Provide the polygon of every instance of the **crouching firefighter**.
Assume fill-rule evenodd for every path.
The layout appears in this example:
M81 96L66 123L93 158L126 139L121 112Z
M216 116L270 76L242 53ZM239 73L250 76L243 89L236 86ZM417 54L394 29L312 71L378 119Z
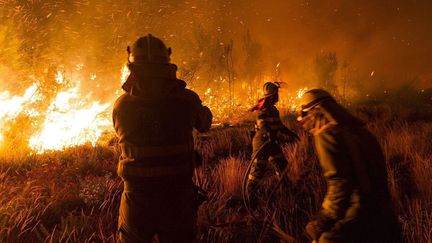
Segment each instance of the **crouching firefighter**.
M252 158L250 170L247 176L246 191L246 196L252 207L257 206L257 188L261 179L264 177L268 164L272 165L275 169L276 173L280 180L287 165L287 161L283 153L281 145L295 142L300 139L295 133L282 124L278 110L275 106L279 99L278 92L280 85L276 82L266 82L263 87L264 97L258 100L258 102L251 110L252 112L257 111L255 129L252 141L253 152L252 150Z
M316 216L306 227L306 231L313 241L324 243L331 242L370 243L396 243L401 242L399 226L393 208L387 182L387 174L384 156L381 148L375 136L366 128L365 124L352 115L333 98L327 91L320 89L312 89L303 94L301 107L298 119L304 128L313 135L315 148L323 174L326 180L327 190L320 210Z
M199 96L192 91L185 88L186 83L176 78L177 67L170 63L171 49L166 47L161 40L149 34L138 39L128 50L128 66L131 72L126 82L122 87L126 92L118 98L114 106L113 115L114 128L118 137L121 150L121 156L118 166L118 174L124 182L124 189L121 199L119 214L119 242L151 242L156 234L160 242L192 242L194 238L194 231L197 207L192 179L194 167L194 145L192 132L195 127L201 133L210 129L212 118L211 112L207 107L202 105Z

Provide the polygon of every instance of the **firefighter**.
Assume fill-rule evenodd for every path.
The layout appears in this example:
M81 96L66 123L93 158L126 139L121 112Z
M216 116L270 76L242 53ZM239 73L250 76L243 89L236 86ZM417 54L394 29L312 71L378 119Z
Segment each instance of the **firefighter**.
M256 117L255 132L252 141L252 154L254 158L250 172L248 176L247 187L247 195L250 201L252 207L257 206L257 188L266 171L268 164L272 165L275 168L276 176L280 177L282 173L287 165L287 161L280 146L286 143L291 143L300 140L298 136L284 125L281 121L278 110L275 105L278 101L279 98L278 91L280 87L279 83L275 82L266 82L263 87L264 95L251 110L252 112L257 111Z
M120 242L151 242L156 234L160 242L192 242L194 238L194 232L196 213L196 206L194 188L192 178L194 167L194 152L193 129L204 132L210 129L212 118L211 112L207 107L202 105L199 96L192 91L185 88L186 83L176 77L177 66L170 63L171 49L166 47L161 40L149 34L138 39L128 50L128 66L131 72L123 87L126 92L118 98L114 105L113 116L113 121L119 144L121 148L121 155L117 171L124 184L124 190L122 194L119 212L119 226L118 230Z
M304 128L312 134L314 138L315 149L327 183L327 190L320 210L315 219L308 223L305 230L314 241L321 242L400 242L400 231L393 211L387 183L387 172L383 153L377 140L367 129L364 124L339 105L329 93L321 89L311 89L304 94L301 101L300 113L298 119Z

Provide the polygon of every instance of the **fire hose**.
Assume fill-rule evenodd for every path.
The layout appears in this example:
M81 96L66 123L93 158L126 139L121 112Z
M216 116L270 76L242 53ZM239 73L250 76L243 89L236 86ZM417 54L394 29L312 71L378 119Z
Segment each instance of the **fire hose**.
M272 141L268 140L262 145L259 148L252 156L247 168L243 179L242 192L242 196L243 202L247 211L252 217L255 221L259 221L252 212L250 205L249 198L246 191L247 189L247 183L250 172L254 161L262 151L267 145L271 144ZM279 237L283 241L291 243L296 242L296 239L282 230L278 224L274 222L268 222L271 224L271 228ZM269 203L276 191L282 183L284 179L286 172L286 168L281 174L280 178L270 194L268 201L267 199L266 208L269 204ZM263 224L263 228L267 227L266 219Z

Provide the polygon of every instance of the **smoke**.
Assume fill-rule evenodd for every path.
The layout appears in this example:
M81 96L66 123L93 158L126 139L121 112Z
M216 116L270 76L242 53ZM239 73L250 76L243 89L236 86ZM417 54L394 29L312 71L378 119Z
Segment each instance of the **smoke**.
M203 93L210 82L226 75L224 48L232 44L233 70L237 81L259 86L266 79L279 79L288 83L290 88L317 84L317 77L312 64L318 55L329 52L335 52L339 63L346 63L351 80L346 83L361 82L363 86L374 88L377 81L384 82L385 86L393 87L418 76L421 86L430 86L432 78L431 69L432 50L429 46L432 41L432 3L428 1L403 0L387 1L358 1L282 0L268 1L248 0L232 1L224 0L214 1L206 0L174 1L154 0L143 1L69 0L30 1L6 0L0 2L0 85L6 89L14 89L16 82L31 83L29 76L44 77L50 68L62 69L68 78L73 78L76 65L84 65L81 71L85 83L95 95L108 99L107 95L117 89L120 70L126 59L125 47L141 35L151 33L163 39L173 50L173 61L179 65L181 75ZM343 70L339 70L337 79L341 79ZM94 74L98 79L89 79Z
M121 93L120 86L125 74L126 48L139 37L150 33L162 39L173 51L172 62L178 65L180 78L199 94L205 104L212 109L216 122L235 122L251 116L247 111L262 94L260 89L265 81L282 81L279 108L295 109L298 97L306 88L320 85L340 94L343 99L369 96L369 93L406 92L402 87L432 87L432 15L432 2L411 0L376 1L310 0L275 0L271 1L253 0L144 0L140 1L112 0L0 0L0 108L0 125L0 150L14 148L32 149L39 152L87 143L95 144L103 133L111 130L111 106Z

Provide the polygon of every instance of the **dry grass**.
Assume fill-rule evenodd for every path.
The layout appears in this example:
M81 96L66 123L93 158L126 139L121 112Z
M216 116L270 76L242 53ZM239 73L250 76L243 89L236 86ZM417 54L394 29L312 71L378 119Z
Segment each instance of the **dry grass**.
M115 238L118 205L122 187L120 180L115 175L116 160L118 152L115 146L83 146L59 152L54 152L41 155L10 155L2 157L0 163L0 242L114 242ZM199 172L202 178L204 186L209 193L209 200L201 206L198 219L198 239L202 242L252 242L258 240L271 241L276 239L273 233L260 222L254 222L245 210L241 200L241 186L244 172L251 154L248 126L215 129L207 136L196 142L203 156L203 165ZM389 184L403 229L404 235L408 242L432 242L432 160L432 120L415 121L397 118L397 115L381 112L382 116L373 116L358 109L358 115L369 120L368 126L378 137L386 154L389 177ZM320 174L319 166L307 134L297 129L301 137L301 141L298 145L284 147L284 151L289 161L287 175L292 184L283 190L278 190L272 202L268 203L266 199L272 190L275 180L270 177L265 183L261 205L264 210L255 212L262 221L275 221L287 232L301 241L307 241L302 228L319 207L325 190L325 184ZM289 119L287 124L293 124Z

